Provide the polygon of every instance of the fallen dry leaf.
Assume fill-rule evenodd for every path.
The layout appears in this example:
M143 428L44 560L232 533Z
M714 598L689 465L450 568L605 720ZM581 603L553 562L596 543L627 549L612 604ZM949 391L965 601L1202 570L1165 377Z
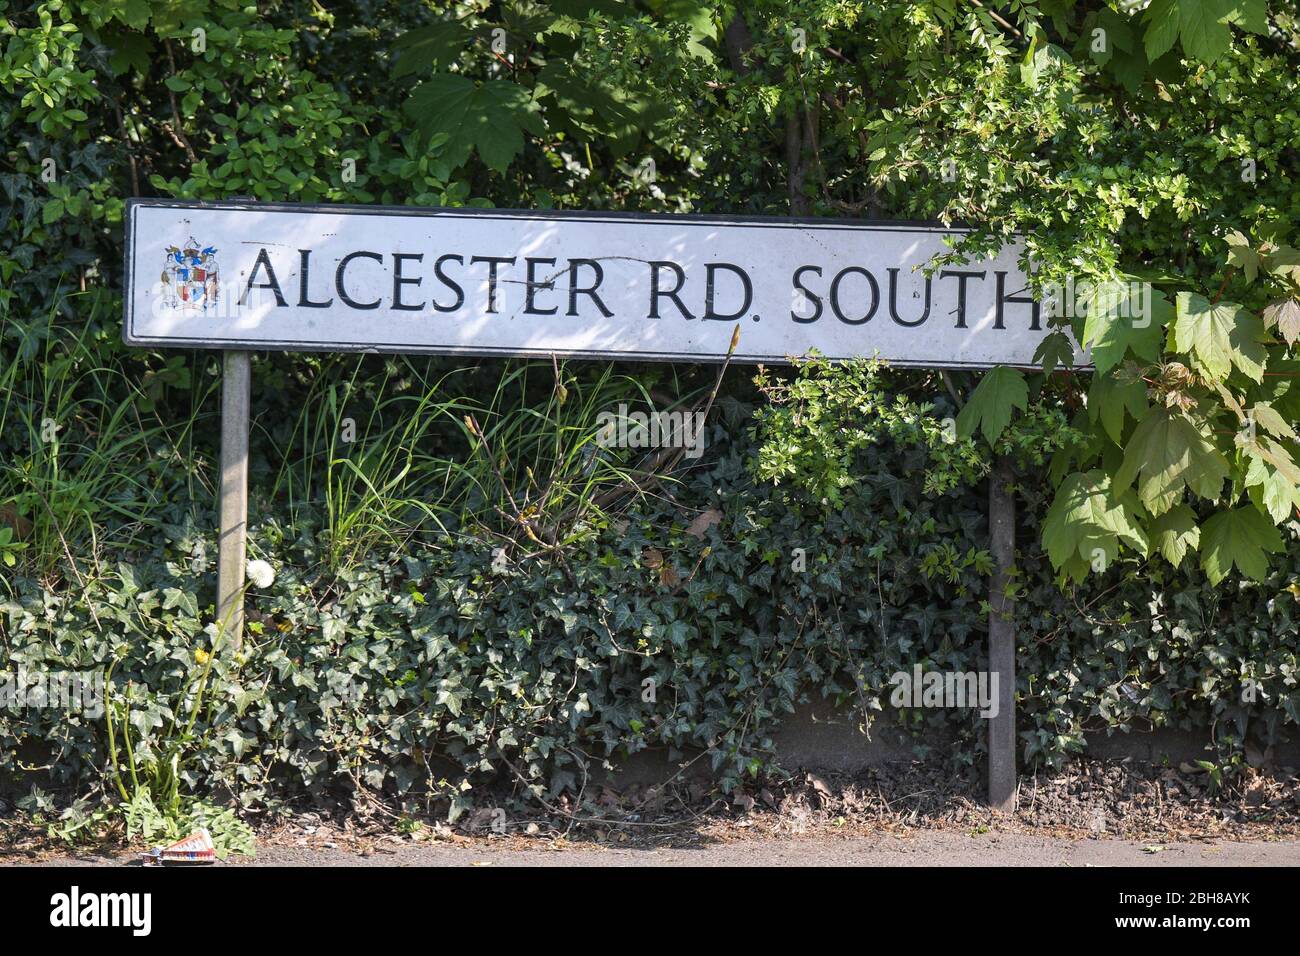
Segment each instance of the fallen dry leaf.
M708 529L721 521L723 516L722 512L714 508L709 508L699 514L686 529L687 533L699 539L703 539Z

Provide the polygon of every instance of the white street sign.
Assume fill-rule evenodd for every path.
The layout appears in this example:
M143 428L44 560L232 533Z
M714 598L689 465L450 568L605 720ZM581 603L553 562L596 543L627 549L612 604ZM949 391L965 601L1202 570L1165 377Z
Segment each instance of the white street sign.
M927 278L920 269L949 249L943 237L958 231L920 224L606 213L130 200L127 209L125 341L133 345L259 350L321 350L713 361L725 358L736 323L742 325L734 361L779 362L815 351L830 359L877 356L898 365L967 368L1029 364L1047 330L1046 312L1031 301L1015 244L991 260L943 267Z

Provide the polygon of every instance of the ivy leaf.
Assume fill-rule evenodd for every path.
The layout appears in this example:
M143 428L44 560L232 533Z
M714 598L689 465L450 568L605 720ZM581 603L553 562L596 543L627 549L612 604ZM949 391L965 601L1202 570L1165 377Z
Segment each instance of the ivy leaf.
M444 157L453 169L464 165L473 150L489 168L503 172L524 147L523 131L541 135L543 128L531 97L522 87L508 80L500 79L477 83L465 77L453 74L438 74L416 87L403 108L416 122L421 134L422 148L426 149L433 136L441 132L448 137L442 148Z
M1191 355L1196 366L1209 380L1220 381L1226 379L1233 365L1256 382L1262 382L1266 353L1260 340L1263 330L1260 320L1235 303L1229 302L1210 303L1203 295L1189 292L1179 292L1177 298L1177 316L1174 328L1174 345L1178 351Z
M1123 460L1115 475L1114 482L1117 489L1127 488L1140 475L1138 495L1143 504L1155 515L1164 514L1176 504L1186 488L1211 501L1221 495L1224 481L1230 473L1229 464L1206 437L1202 428L1183 412L1160 407L1147 414L1135 429L1126 447Z
M959 436L967 438L973 436L977 426L991 446L1010 422L1013 408L1026 409L1028 405L1028 390L1026 380L1020 371L1004 366L997 366L985 374L959 413L956 423Z
M1267 553L1281 553L1284 549L1281 535L1265 516L1253 507L1245 506L1232 510L1215 514L1205 523L1202 533L1202 567L1212 585L1217 585L1229 572L1233 564L1245 575L1256 580L1262 580L1267 572L1268 562Z
M1290 345L1294 345L1300 337L1300 301L1293 299L1285 299L1271 303L1263 309L1263 319L1265 327L1269 329L1275 328L1280 336Z
M1148 529L1152 546L1172 565L1176 567L1180 565L1188 551L1196 549L1199 543L1201 533L1194 513L1188 505L1180 504L1154 520Z

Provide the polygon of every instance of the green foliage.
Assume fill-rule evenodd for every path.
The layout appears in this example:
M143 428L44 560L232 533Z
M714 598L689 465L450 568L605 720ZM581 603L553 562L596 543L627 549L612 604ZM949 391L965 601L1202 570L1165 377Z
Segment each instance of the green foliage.
M959 433L995 442L1014 411L1034 402L1067 412L1083 440L1064 444L1048 471L1058 495L1043 543L1065 578L1095 572L1113 562L1112 544L1143 557L1154 540L1159 554L1179 560L1196 549L1216 575L1230 567L1258 578L1267 568L1258 549L1242 550L1240 563L1203 553L1223 540L1200 533L1203 523L1218 515L1217 531L1236 525L1246 507L1275 527L1292 520L1299 487L1293 424L1300 409L1289 401L1300 315L1295 236L1300 210L1287 182L1300 113L1294 85L1272 83L1269 75L1297 70L1294 4L1157 1L1142 10L1110 3L1087 13L1063 2L1015 8L1008 22L939 4L912 9L910 49L900 55L922 79L870 122L868 159L876 192L898 193L912 212L980 223L953 255L972 253L1014 233L1026 236L1026 256L1036 264L1035 287L1055 294L1055 327L1036 357L1060 385L1024 384L1014 370L994 369L973 390L958 417ZM960 56L934 77L919 67L939 57L924 45L925 23L936 40L964 19L983 55ZM1095 369L1090 378L1056 371L1069 363L1067 331L1090 349ZM1105 559L1084 560L1095 544ZM1124 500L1136 478L1138 501ZM1163 517L1179 507L1173 526Z
M1147 541L1136 519L1140 508L1131 493L1117 497L1112 493L1109 476L1097 470L1086 473L1074 473L1060 486L1043 522L1043 541L1054 564L1076 580L1082 580L1090 569L1101 570L1118 557L1120 541L1125 541L1141 552L1147 551Z
M934 415L935 406L927 402L918 403L890 392L881 364L865 360L833 366L816 359L796 365L797 375L786 381L761 370L754 382L770 404L755 411L755 427L765 435L755 463L757 478L778 485L790 481L836 508L843 507L843 491L861 480L854 467L860 451L888 440L926 451L925 492L940 495L987 469L967 436L958 437L962 423L959 417L955 427Z
M980 670L985 664L989 570L984 492L960 441L950 446L938 415L949 409L944 396L889 404L874 410L884 421L872 441L845 434L853 453L828 444L824 449L835 461L831 472L815 466L812 450L800 453L800 468L776 486L756 477L766 444L788 440L787 401L756 426L754 440L729 441L719 424L711 427L706 458L681 478L672 498L646 497L565 550L562 562L495 535L413 540L390 554L372 552L336 574L321 564L323 515L301 508L293 524L263 510L252 528L252 548L280 570L272 588L249 595L248 632L241 654L219 647L203 624L212 614L212 575L194 572L193 529L186 516L191 505L165 504L157 543L84 589L49 591L31 576L9 577L11 595L0 603L0 634L11 666L85 669L122 655L112 672L116 759L109 751L105 720L39 708L0 711L0 769L22 778L20 755L38 749L59 783L93 778L101 768L121 765L130 806L157 808L179 795L180 815L188 813L195 797L233 796L246 806L299 794L364 801L369 793L457 817L501 780L517 785L517 798L577 791L592 771L642 749L664 748L671 756L705 751L727 787L768 765L773 730L804 703L824 700L870 726L885 721L919 733L947 731L957 738L949 759L978 760L984 723L970 711L896 710L889 704L890 676L918 663L941 670ZM1084 587L1062 594L1054 581L1049 556L1024 548L1017 559L1021 740L1027 761L1054 763L1082 747L1087 730L1133 730L1151 725L1218 728L1219 757L1286 737L1300 717L1293 675L1300 655L1290 575L1269 571L1265 587L1215 588L1193 567L1169 578L1161 564L1137 565L1118 557ZM831 420L858 408L863 394L830 387L832 370L806 367L802 375L821 383L816 414ZM1030 535L1049 504L1035 483L1022 483L1020 510ZM945 492L932 488L938 451L970 465ZM865 365L842 373L866 394L897 373ZM839 485L840 505L821 499L820 483L842 463L851 480ZM140 774L136 790L121 740L130 739L136 767L159 769L159 787ZM748 409L728 403L724 420L742 437ZM1300 544L1288 536L1288 568L1300 567ZM1243 704L1242 682L1258 681L1258 696Z
M1216 584L1224 578L1234 564L1245 574L1256 579L1263 579L1267 569L1266 553L1278 553L1284 550L1282 538L1268 518L1252 507L1243 507L1232 511L1217 513L1206 521L1203 530L1202 565L1211 583Z
M425 147L436 134L440 138L441 154L452 168L462 167L473 150L490 169L503 173L512 161L523 150L525 130L539 136L543 128L530 98L519 86L507 83L477 83L465 77L452 74L441 74L420 85L406 105L407 113L416 118L422 132L422 142Z
M238 817L231 807L218 807L204 801L187 801L180 812L165 812L156 807L148 791L141 790L128 802L123 803L118 809L123 819L127 839L137 838L149 844L165 844L186 838L200 828L206 829L211 837L217 859L226 860L232 853L250 857L255 856L256 838L250 826ZM63 829L53 828L54 835L65 836L67 826L81 824L81 819L74 815L63 823ZM103 824L99 821L89 821L91 825Z
M958 434L965 438L971 437L978 428L990 444L995 443L1010 422L1014 408L1026 409L1028 402L1028 386L1022 373L1014 369L999 366L983 376L956 418Z
M0 584L4 662L103 668L126 639L114 694L145 785L129 794L133 826L180 825L196 794L220 792L255 801L298 790L417 794L459 813L481 782L500 774L533 794L571 788L585 767L648 747L707 748L730 784L751 772L780 716L819 695L871 719L889 675L918 661L959 670L980 667L987 557L978 479L995 453L1020 463L1024 535L1017 560L1023 753L1049 763L1081 747L1086 728L1214 727L1221 753L1283 735L1297 717L1294 589L1300 305L1296 4L1247 0L1002 4L763 0L742 6L689 0L523 2L163 3L46 0L0 14ZM857 363L759 375L757 396L733 376L719 394L708 459L629 492L635 460L595 446L592 414L618 403L684 406L711 388L711 372L268 355L256 363L255 549L283 569L274 593L254 597L246 655L218 654L192 732L178 736L211 603L215 364L207 357L124 350L117 332L122 200L144 196L862 216L970 223L949 257L957 262L1021 236L1038 285L1083 288L1038 354L1044 371L936 375ZM60 782L86 781L117 763L101 722L31 711L0 714L0 761L20 775L19 747L44 746ZM904 725L954 724L960 761L978 752L978 725L969 715L898 714ZM1067 332L1091 350L1096 372L1079 372ZM660 707L640 701L644 678L658 681ZM702 541L685 529L718 510ZM345 417L358 424L356 444L339 442ZM804 548L809 572L792 571L793 549Z

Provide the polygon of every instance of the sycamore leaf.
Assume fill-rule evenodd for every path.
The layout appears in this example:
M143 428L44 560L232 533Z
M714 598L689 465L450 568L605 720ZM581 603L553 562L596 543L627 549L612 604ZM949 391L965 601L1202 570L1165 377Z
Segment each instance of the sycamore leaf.
M1256 424L1270 434L1278 438L1285 438L1300 442L1300 438L1288 421L1267 402L1257 402L1250 411L1250 416Z
M451 20L408 31L395 41L392 47L397 59L392 72L392 77L397 78L439 66L445 67L455 61L472 40L471 31L460 21Z
M1228 463L1205 435L1206 431L1183 412L1167 408L1158 408L1148 413L1136 427L1126 447L1122 463L1115 473L1114 484L1117 489L1125 489L1140 475L1138 495L1143 504L1155 515L1163 514L1177 504L1186 489L1210 500L1217 499L1230 472Z
M1084 441L1069 443L1058 449L1053 455L1047 471L1047 480L1054 487L1059 486L1071 471L1084 467L1093 462L1102 454L1106 441L1105 436L1090 427L1087 409L1079 408L1071 420L1071 427L1083 435Z
M444 157L453 169L464 165L472 151L476 152L488 167L502 173L524 146L523 134L525 130L540 136L543 128L530 94L517 84L505 79L489 80L479 83L461 75L440 73L416 87L403 109L414 118L420 130L424 149L435 134L444 133L448 138L442 148Z
M1265 383L1266 395L1269 405L1274 409L1287 421L1300 421L1300 360L1275 358L1270 361L1269 370L1270 374Z
M1083 332L1082 344L1091 349L1091 357L1098 372L1103 373L1120 364L1130 351L1137 358L1152 362L1157 360L1161 351L1164 328L1173 317L1174 308L1165 295L1147 283L1134 289L1145 289L1150 297L1144 297L1141 291L1135 291L1121 308L1109 312L1089 306Z
M1287 246L1280 246L1261 256L1261 267L1266 270L1272 275L1285 279L1289 279L1293 284L1300 286L1300 250Z
M1300 466L1296 465L1289 451L1279 443L1270 438L1257 436L1249 437L1239 432L1235 443L1251 456L1262 459L1294 483L1300 484Z
M1091 421L1100 421L1104 429L1116 444L1121 443L1126 410L1136 420L1140 421L1148 410L1147 392L1143 380L1120 381L1113 376L1098 372L1094 376L1088 399L1088 413Z
M1158 551L1172 566L1179 566L1188 551L1196 549L1200 540L1200 530L1196 522L1195 514L1187 504L1180 504L1154 520L1148 529L1152 548Z
M1297 485L1278 470L1269 469L1262 458L1252 458L1244 482L1251 499L1258 509L1267 512L1275 524L1280 524L1290 518L1296 503Z
M987 372L970 396L958 415L956 423L959 436L968 438L972 436L978 427L991 446L1010 422L1013 408L1026 409L1028 404L1028 387L1023 375L1019 370L999 365Z
M1217 513L1207 520L1202 530L1202 566L1211 584L1216 585L1227 576L1233 564L1245 575L1256 580L1263 580L1268 568L1267 553L1281 553L1284 549L1283 541L1278 531L1260 511L1253 507L1244 506L1230 511Z
M1054 566L1080 581L1089 568L1100 571L1118 556L1119 545L1122 540L1143 554L1147 551L1148 541L1138 522L1139 508L1131 493L1113 495L1109 476L1099 470L1070 474L1058 489L1042 525L1042 541Z
M1057 367L1069 368L1073 365L1075 354L1074 344L1068 335L1062 331L1057 330L1044 337L1041 342L1032 359L1034 363L1041 365L1045 373L1049 374Z
M1144 47L1149 60L1154 61L1169 51L1177 40L1180 24L1178 0L1154 0L1145 13L1146 30L1144 37Z
M1231 47L1231 31L1226 20L1236 6L1233 0L1184 0L1179 5L1180 28L1179 33L1183 50L1187 57L1207 63L1214 61Z
M1285 299L1271 303L1263 309L1263 317L1265 328L1275 328L1280 336L1290 345L1294 345L1300 337L1300 301L1293 299Z
M1253 282L1258 274L1260 266L1260 257L1248 238L1238 231L1234 230L1228 234L1225 240L1229 246L1228 263L1241 268L1248 282Z
M1177 297L1177 316L1173 331L1174 345L1177 350L1191 356L1199 371L1214 382L1226 379L1233 365L1256 382L1262 381L1266 354L1261 339L1264 330L1259 319L1235 303L1225 302L1212 303L1198 293L1180 292Z
M546 65L538 74L535 96L538 100L549 99L561 107L560 116L588 138L599 137L610 143L616 156L624 155L636 146L642 136L668 114L663 106L652 99L606 88L594 77L576 75L570 65L554 62Z
M1267 15L1267 0L1236 0L1233 9L1226 19L1245 30L1266 36L1269 30Z

